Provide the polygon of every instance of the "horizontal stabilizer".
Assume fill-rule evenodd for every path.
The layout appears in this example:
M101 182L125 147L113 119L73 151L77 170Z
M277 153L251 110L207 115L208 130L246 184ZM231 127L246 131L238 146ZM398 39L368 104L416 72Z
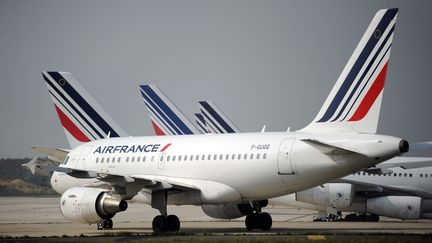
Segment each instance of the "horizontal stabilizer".
M301 139L301 141L305 142L319 149L325 154L337 155L340 154L353 154L351 153L361 154L361 153L345 148L342 147L338 145L334 145L327 142L321 141L314 139Z
M50 147L38 146L32 146L32 150L45 155L49 157L58 162L63 162L70 151L71 150L66 149L54 148Z

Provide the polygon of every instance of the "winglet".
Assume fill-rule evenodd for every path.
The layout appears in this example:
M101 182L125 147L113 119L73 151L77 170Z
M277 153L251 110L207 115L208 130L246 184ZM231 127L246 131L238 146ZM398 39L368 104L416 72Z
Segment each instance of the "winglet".
M37 156L35 157L28 162L24 164L20 165L23 167L25 167L29 169L34 176L35 172L35 168L37 167L36 161L37 163L38 158Z

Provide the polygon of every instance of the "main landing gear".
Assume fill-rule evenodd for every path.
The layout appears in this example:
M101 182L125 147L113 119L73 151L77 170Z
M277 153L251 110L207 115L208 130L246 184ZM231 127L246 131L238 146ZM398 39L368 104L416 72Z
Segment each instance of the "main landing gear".
M252 202L254 210L255 211L251 214L247 215L246 219L245 220L245 224L248 231L256 229L267 231L271 229L272 224L272 220L271 215L265 212L261 212L262 208L267 206L268 202L267 200L263 200L261 201L254 201Z
M161 215L156 216L153 220L152 225L153 231L158 233L170 231L175 232L179 231L180 227L180 223L179 218L175 215L167 215L167 192L165 191L157 191L152 193L152 200L151 204L152 208L158 209L161 214Z
M113 221L111 219L107 219L97 223L97 228L98 230L111 229L113 228Z

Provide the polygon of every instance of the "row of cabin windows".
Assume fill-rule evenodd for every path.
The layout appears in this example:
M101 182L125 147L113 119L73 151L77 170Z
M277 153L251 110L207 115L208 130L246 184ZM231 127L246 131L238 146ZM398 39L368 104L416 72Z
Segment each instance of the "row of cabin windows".
M413 177L413 174L411 173L400 173L382 174L376 174L364 172L358 172L353 174L354 175L361 175L378 176L401 177ZM432 178L432 174L424 174L422 173L418 175L422 178L428 178L428 177Z
M257 153L256 155L252 153L253 154L243 154L245 155L239 154L224 154L226 155L221 154L217 154L211 155L212 154L204 155L195 155L195 162L199 160L203 161L208 160L208 161L212 160L216 161L217 160L230 160L228 159L235 160L240 160L243 158L244 160L251 159L249 160L258 159L266 159L266 153L262 154L261 158L261 154ZM187 156L186 154L185 156L179 155L180 156L172 155L174 156L169 155L165 157L167 162L172 161L192 161L194 160L194 156L192 155ZM161 161L165 160L164 156L161 156Z
M206 155L186 155L182 156L182 155L177 156L175 155L171 156L171 155L166 156L166 161L180 161L178 162L185 161L197 161L201 159L202 161L207 160L224 160L222 159L229 160L231 157L231 160L236 160L234 159L240 160L243 158L244 160L248 159L253 160L254 158L258 160L259 159L266 159L267 156L265 152L261 157L260 153L255 154L235 154L229 155L231 154L221 155L223 154L217 155L218 154L210 155L212 154ZM113 163L117 162L120 163L122 159L121 157L101 157L103 158L96 157L96 163L105 163L103 162L109 163ZM124 162L140 162L142 159L142 162L146 162L146 156L134 156L130 157L126 157ZM164 156L161 156L161 161L165 160ZM150 161L154 161L154 156L152 156Z

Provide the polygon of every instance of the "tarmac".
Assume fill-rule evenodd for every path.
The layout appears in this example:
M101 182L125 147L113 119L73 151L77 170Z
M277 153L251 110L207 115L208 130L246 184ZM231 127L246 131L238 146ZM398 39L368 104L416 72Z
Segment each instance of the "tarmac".
M178 215L181 222L181 228L179 234L188 235L249 235L253 236L268 235L336 235L341 234L345 235L358 234L418 234L429 235L432 231L432 220L403 221L389 218L383 218L378 222L311 222L314 211L283 207L268 208L264 210L271 214L273 221L272 229L266 232L258 231L246 231L243 218L235 220L219 220L208 217L202 211L200 207L194 206L168 206L168 213ZM47 237L78 236L104 236L108 234L149 235L153 235L151 226L153 218L159 213L148 205L137 203L130 203L128 209L124 212L119 213L113 218L114 226L113 230L97 230L95 225L89 225L70 222L63 218L59 209L59 197L1 197L0 202L0 237Z

